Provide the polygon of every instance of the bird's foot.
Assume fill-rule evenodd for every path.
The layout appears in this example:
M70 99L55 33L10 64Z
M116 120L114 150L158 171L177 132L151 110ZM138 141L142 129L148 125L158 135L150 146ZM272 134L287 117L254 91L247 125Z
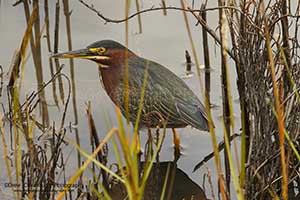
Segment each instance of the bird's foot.
M174 146L174 162L177 162L180 157L182 154L180 150L180 146L178 147L179 146Z
M181 148L180 145L180 139L175 129L173 127L172 129L173 135L174 151L174 159L176 162L179 158L181 154L180 149Z

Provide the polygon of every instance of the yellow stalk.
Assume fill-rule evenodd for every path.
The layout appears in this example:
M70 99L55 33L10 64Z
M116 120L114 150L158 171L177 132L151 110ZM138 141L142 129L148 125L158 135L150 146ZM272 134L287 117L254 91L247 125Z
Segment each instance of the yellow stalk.
M283 106L281 106L278 87L276 82L275 67L270 40L270 35L268 27L269 26L265 23L266 42L266 46L268 54L270 69L272 80L273 91L275 99L275 105L276 111L278 115L277 120L279 132L280 156L281 154L281 164L283 180L282 183L282 196L284 200L288 200L288 181L287 166L285 160L286 156L285 158L284 137L284 132L285 128L284 127L283 110Z
M2 143L3 150L4 154L4 158L7 171L8 179L9 179L9 183L13 183L12 176L11 167L10 163L9 158L7 147L7 145L4 134L3 119L2 113L0 113L0 131ZM10 188L12 189L12 193L14 196L14 198L16 198L15 195L14 188Z

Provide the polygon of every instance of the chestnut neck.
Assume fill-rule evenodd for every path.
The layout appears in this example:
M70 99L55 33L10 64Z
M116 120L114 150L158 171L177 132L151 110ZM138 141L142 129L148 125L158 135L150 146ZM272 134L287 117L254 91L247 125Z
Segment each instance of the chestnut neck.
M118 103L114 101L117 100L113 97L113 93L123 79L124 74L125 60L125 51L123 50L111 50L111 55L113 55L110 60L107 60L106 63L102 63L110 67L104 68L100 66L99 66L102 78L103 84L107 93L111 97L113 101L117 104ZM130 51L128 51L128 59L133 56L137 56L135 54Z

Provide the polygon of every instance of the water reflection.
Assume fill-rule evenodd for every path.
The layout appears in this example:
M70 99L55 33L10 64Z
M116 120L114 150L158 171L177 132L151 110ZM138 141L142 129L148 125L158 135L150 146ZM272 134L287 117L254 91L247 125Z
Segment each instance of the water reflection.
M164 192L164 199L181 200L183 199L188 200L206 200L207 198L202 188L197 184L182 170L178 167L176 162L170 161L160 162L154 164L149 176L145 189L144 200L149 200L158 199L162 196L162 192ZM112 186L111 190L109 193L113 200L119 200L123 199L127 196L125 186L118 182L115 182ZM143 161L141 164L144 165Z

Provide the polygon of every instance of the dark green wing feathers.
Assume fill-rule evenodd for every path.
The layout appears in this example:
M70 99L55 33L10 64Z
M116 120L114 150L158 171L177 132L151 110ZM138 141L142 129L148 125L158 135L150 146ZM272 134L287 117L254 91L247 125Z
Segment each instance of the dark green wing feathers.
M157 63L137 57L130 57L128 61L129 66L136 66L134 67L129 67L129 88L130 92L129 103L129 108L131 115L131 121L135 122L138 110L143 82L146 65L148 65L148 77L146 86L142 112L140 122L142 125L153 127L157 126L163 117L167 122L167 127L174 127L172 128L182 127L189 125L198 129L207 131L209 130L205 108L197 97L184 82L183 80L178 77L171 71ZM119 94L122 90L123 84L120 84L119 91L115 91L118 95L118 97L122 103L123 94ZM125 112L124 105L119 106L123 113Z

